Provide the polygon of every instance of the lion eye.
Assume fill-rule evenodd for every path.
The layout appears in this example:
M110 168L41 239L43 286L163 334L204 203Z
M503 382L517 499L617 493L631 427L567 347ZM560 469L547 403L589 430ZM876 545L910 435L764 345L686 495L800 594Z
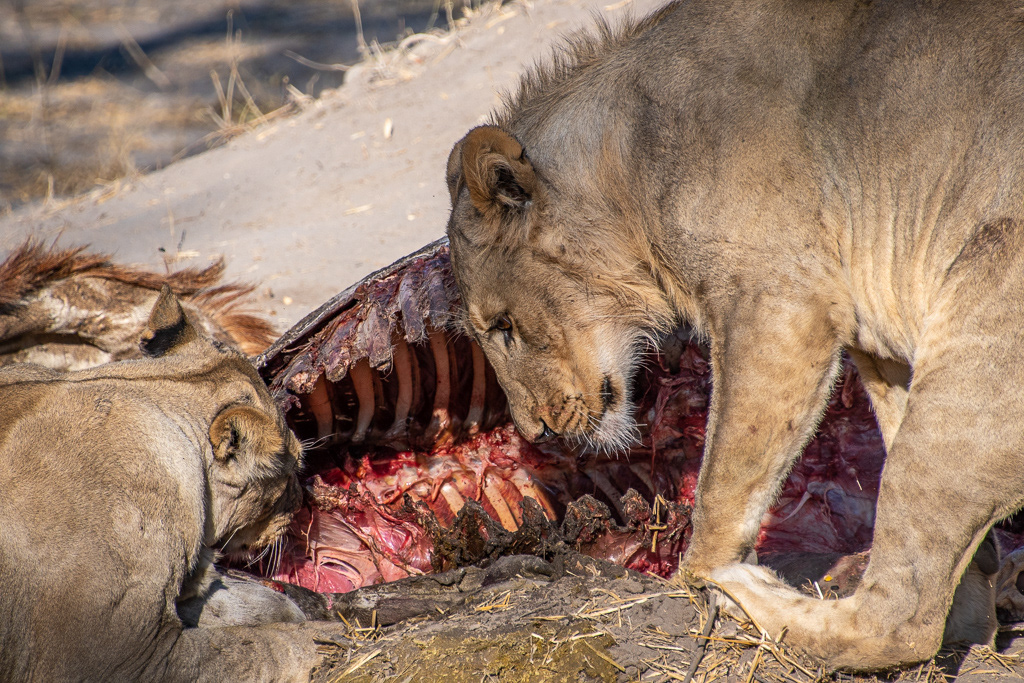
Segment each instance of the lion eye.
M507 314L501 314L494 319L490 329L500 331L504 333L510 332L512 328L512 324L510 319Z

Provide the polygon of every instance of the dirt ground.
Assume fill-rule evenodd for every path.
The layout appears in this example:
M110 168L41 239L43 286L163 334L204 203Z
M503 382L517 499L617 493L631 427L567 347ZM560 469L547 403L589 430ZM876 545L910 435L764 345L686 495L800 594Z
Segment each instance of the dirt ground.
M216 149L183 160L149 175L129 175L72 200L37 201L0 217L0 255L31 235L113 252L118 260L162 268L205 263L222 254L228 259L229 276L261 283L261 303L282 331L355 280L443 235L449 204L442 171L452 145L473 126L483 121L526 66L547 55L561 34L593 24L592 13L614 22L629 12L644 13L659 4L654 0L543 0L468 8L469 19L450 32L433 32L406 40L406 48L374 56L346 74L346 85L315 100L300 99L295 114L275 119Z
M202 265L222 255L228 260L228 276L260 283L260 304L282 331L362 276L443 235L449 202L442 171L451 145L471 127L484 121L525 66L546 55L561 34L591 24L593 13L615 22L628 12L643 13L660 4L657 0L519 0L469 9L467 22L407 40L402 49L376 54L347 73L345 86L312 99L300 92L288 113L254 126L246 119L245 132L221 147L182 160L151 174L130 173L74 199L49 199L25 204L0 217L0 257L30 235L66 245L90 244L124 261L157 268ZM316 681L686 681L687 669L708 642L694 680L808 681L831 677L730 619L720 619L708 638L700 636L709 616L705 594L558 550L536 557L510 556L483 568L466 568L358 591L322 608L351 623L349 640L322 644L328 661L315 677ZM1024 680L1019 654L1024 646L1009 633L1001 635L998 652L978 647L968 653L951 653L928 665L869 679L838 676L838 680ZM57 114L72 118L74 107Z
M877 676L858 676L828 673L779 644L763 640L750 623L742 624L723 614L709 626L710 608L706 591L627 571L613 565L559 549L543 557L518 555L502 557L489 566L463 568L431 576L411 578L338 596L330 611L351 625L349 640L324 644L325 664L313 674L314 683L341 683L502 681L532 683L555 681L756 681L764 683L827 681L959 681L977 683L1024 680L1020 641L1000 642L998 651L986 648L943 652L934 662Z

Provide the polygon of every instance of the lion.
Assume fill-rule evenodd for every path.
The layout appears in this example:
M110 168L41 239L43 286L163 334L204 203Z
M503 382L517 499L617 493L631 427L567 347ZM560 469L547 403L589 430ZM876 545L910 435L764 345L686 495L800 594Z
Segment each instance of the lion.
M185 628L178 614L178 602L191 602L193 615L203 610L195 601L224 586L210 564L216 554L241 555L272 545L284 531L302 499L296 472L302 463L302 449L251 363L240 352L209 338L194 324L165 284L143 332L141 346L146 357L65 373L28 363L0 368L0 628L0 679L31 681L104 680L306 680L317 658L311 622L213 628ZM206 620L212 623L245 624L246 617ZM229 613L220 594L216 612ZM303 622L301 614L281 621Z
M819 2L691 0L669 4L648 18L571 40L551 64L529 71L490 122L471 131L453 147L446 170L452 205L447 232L468 330L493 364L519 430L534 441L559 436L614 450L635 438L631 381L643 346L683 321L710 345L713 390L690 541L679 572L717 584L757 625L832 667L868 670L928 660L946 640L987 642L992 638L993 552L971 564L992 525L1024 505L1024 364L1024 42L1020 10L1013 2ZM846 599L823 601L802 595L765 568L743 562L755 545L761 521L822 415L846 351L855 360L875 410L887 451L869 566L859 587ZM957 589L970 565L956 611L946 623Z

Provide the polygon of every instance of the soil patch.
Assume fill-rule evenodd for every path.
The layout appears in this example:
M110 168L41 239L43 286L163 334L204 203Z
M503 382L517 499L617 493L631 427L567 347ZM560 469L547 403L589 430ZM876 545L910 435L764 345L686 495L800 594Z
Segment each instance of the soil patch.
M1023 643L1006 634L1001 652L975 647L968 651L943 651L934 662L877 676L827 673L782 645L763 639L751 625L720 613L709 631L710 599L706 590L644 575L561 548L545 559L530 555L504 556L482 567L468 567L361 589L338 597L330 611L351 626L349 641L324 645L329 657L312 678L316 683L406 681L412 682L507 681L529 683L547 681L683 681L696 660L692 680L784 682L837 681L967 681L983 683L1024 679L1024 668L1019 661ZM400 614L405 616L395 623L387 623Z

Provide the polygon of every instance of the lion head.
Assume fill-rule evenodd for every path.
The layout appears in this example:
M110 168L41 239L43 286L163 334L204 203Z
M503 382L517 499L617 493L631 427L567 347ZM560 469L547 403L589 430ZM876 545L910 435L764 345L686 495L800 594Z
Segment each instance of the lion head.
M166 284L150 316L141 346L144 354L180 367L197 382L211 374L218 385L213 403L215 414L209 424L208 435L212 456L206 462L206 515L203 544L231 555L238 555L268 547L282 535L301 502L301 490L296 473L302 462L302 448L249 360L237 350L209 339L194 325Z
M301 501L302 495L296 472L301 463L301 446L278 412L268 410L267 406L236 404L223 408L210 426L210 440L214 450L214 458L208 472L208 485L210 508L205 541L208 546L217 546L227 554L245 553L267 547L283 535Z
M182 625L177 604L209 596L217 575L211 564L218 552L240 555L273 548L300 502L301 447L251 362L236 349L210 339L164 284L139 343L144 357L65 373L31 364L13 364L0 369L0 488L5 492L2 508L5 524L19 530L0 554L0 611L15 616L0 625L0 680L195 679L197 670L214 671L221 648L177 641L194 637ZM254 633L237 646L257 658L274 638ZM48 637L62 647L47 647Z
M667 328L675 316L644 259L637 256L626 235L617 234L601 208L547 182L515 137L497 126L482 126L472 130L454 148L449 159L447 178L453 203L448 229L454 275L464 302L467 329L485 351L508 398L514 423L525 436L535 441L557 436L580 440L607 451L624 447L636 438L631 380L644 347L659 328Z

